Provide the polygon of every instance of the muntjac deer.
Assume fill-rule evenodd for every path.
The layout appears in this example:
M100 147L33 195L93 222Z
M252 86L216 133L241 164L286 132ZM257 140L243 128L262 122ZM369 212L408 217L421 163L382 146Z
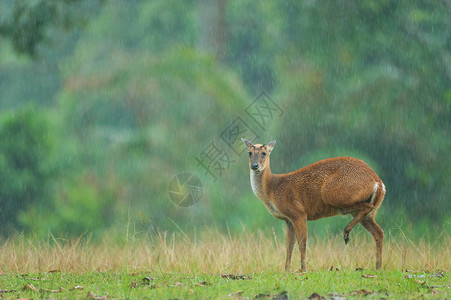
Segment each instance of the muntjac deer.
M301 254L301 269L305 271L306 267L307 221L333 216L339 214L351 214L354 219L344 228L344 240L346 244L349 240L349 234L357 223L361 223L373 236L376 243L376 270L382 266L382 253L384 232L375 220L376 213L384 198L386 190L382 181L374 171L364 162L358 159L349 157L342 157L325 159L290 173L282 174L272 174L270 168L270 154L275 144L275 140L265 145L259 144L254 145L247 140L243 139L249 153L250 180L253 192L264 204L272 215L286 222L286 234L287 252L285 270L289 271L294 244L297 239Z

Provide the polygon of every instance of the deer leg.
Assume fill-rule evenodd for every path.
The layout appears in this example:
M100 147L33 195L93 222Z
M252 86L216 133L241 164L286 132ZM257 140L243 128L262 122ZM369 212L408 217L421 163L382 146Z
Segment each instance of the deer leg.
M285 269L286 272L289 272L294 245L296 240L295 233L293 226L293 225L288 219L286 222L286 237L287 251Z
M374 205L370 203L360 203L349 208L359 210L357 214L355 215L353 220L345 227L343 237L346 245L349 241L349 234L356 224L361 222L373 209Z
M382 254L383 244L384 232L378 224L377 224L373 218L369 217L364 219L363 219L361 223L366 230L370 232L373 236L376 243L376 269L380 269L382 265Z
M307 234L307 219L306 214L300 214L302 215L295 217L297 218L291 220L298 243L301 254L301 267L302 271L306 271L306 256Z

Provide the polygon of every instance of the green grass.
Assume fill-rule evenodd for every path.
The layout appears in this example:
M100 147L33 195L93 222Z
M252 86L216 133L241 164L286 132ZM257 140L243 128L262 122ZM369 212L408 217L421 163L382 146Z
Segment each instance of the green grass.
M441 299L451 298L449 277L448 272L451 267L451 240L449 234L444 233L435 241L412 241L403 236L387 235L385 239L382 270L374 271L375 257L375 242L367 235L357 232L353 235L350 243L344 245L341 235L322 238L310 237L307 252L307 272L284 273L285 249L284 239L259 233L244 233L239 236L224 235L218 232L207 232L193 239L184 234L179 236L160 233L139 238L129 237L125 243L112 240L97 242L81 239L58 240L50 237L46 242L20 236L4 241L0 247L0 295L6 298L90 298L141 299L147 297L153 299L209 299L213 298L232 299L248 299L261 298L287 299L307 298L315 293L326 298L349 299L362 297L376 299L436 298ZM295 249L292 265L294 271L300 264L299 251Z
M218 274L142 273L123 274L111 272L71 273L64 272L50 273L12 274L1 274L0 281L3 297L14 298L82 298L88 297L137 298L145 297L163 299L180 298L178 299L195 298L209 299L214 298L232 299L230 298L253 299L258 296L281 297L286 293L289 298L307 298L315 293L327 298L336 297L357 298L370 295L376 299L383 298L433 298L442 299L450 297L450 283L448 274L419 272L415 273L396 271L383 271L377 272L369 270L347 271L313 271L305 273L298 273L266 272L246 274L242 277L234 278L223 278L222 274ZM406 278L413 275L421 276L417 278ZM365 278L364 275L371 275L376 277Z

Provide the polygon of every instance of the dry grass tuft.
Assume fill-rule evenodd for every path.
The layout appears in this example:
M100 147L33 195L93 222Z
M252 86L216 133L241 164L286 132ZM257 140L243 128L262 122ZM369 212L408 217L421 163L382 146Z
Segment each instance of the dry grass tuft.
M8 273L48 272L54 270L79 273L96 271L129 272L140 272L147 271L164 273L169 272L196 273L248 273L266 271L283 271L285 259L285 242L283 238L269 237L261 233L246 233L240 236L225 235L218 232L204 233L201 239L190 240L186 235L180 236L175 234L159 233L140 239L129 239L124 244L107 240L95 243L85 239L61 240L50 238L46 241L38 241L21 236L6 240L0 247L1 272ZM448 235L433 243L422 241L415 243L404 237L396 238L390 236L385 238L383 268L393 270L438 270L449 270L451 262L451 239ZM375 260L375 243L366 236L353 236L350 243L345 246L340 236L329 240L309 238L307 257L309 270L354 269L358 268L369 269L374 268ZM295 249L292 269L300 265L299 251Z

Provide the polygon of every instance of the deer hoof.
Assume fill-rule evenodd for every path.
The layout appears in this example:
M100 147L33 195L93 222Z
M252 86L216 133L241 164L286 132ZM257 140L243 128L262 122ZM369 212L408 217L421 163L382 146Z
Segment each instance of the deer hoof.
M350 239L349 238L349 233L345 233L344 236L344 240L346 245L348 243Z

